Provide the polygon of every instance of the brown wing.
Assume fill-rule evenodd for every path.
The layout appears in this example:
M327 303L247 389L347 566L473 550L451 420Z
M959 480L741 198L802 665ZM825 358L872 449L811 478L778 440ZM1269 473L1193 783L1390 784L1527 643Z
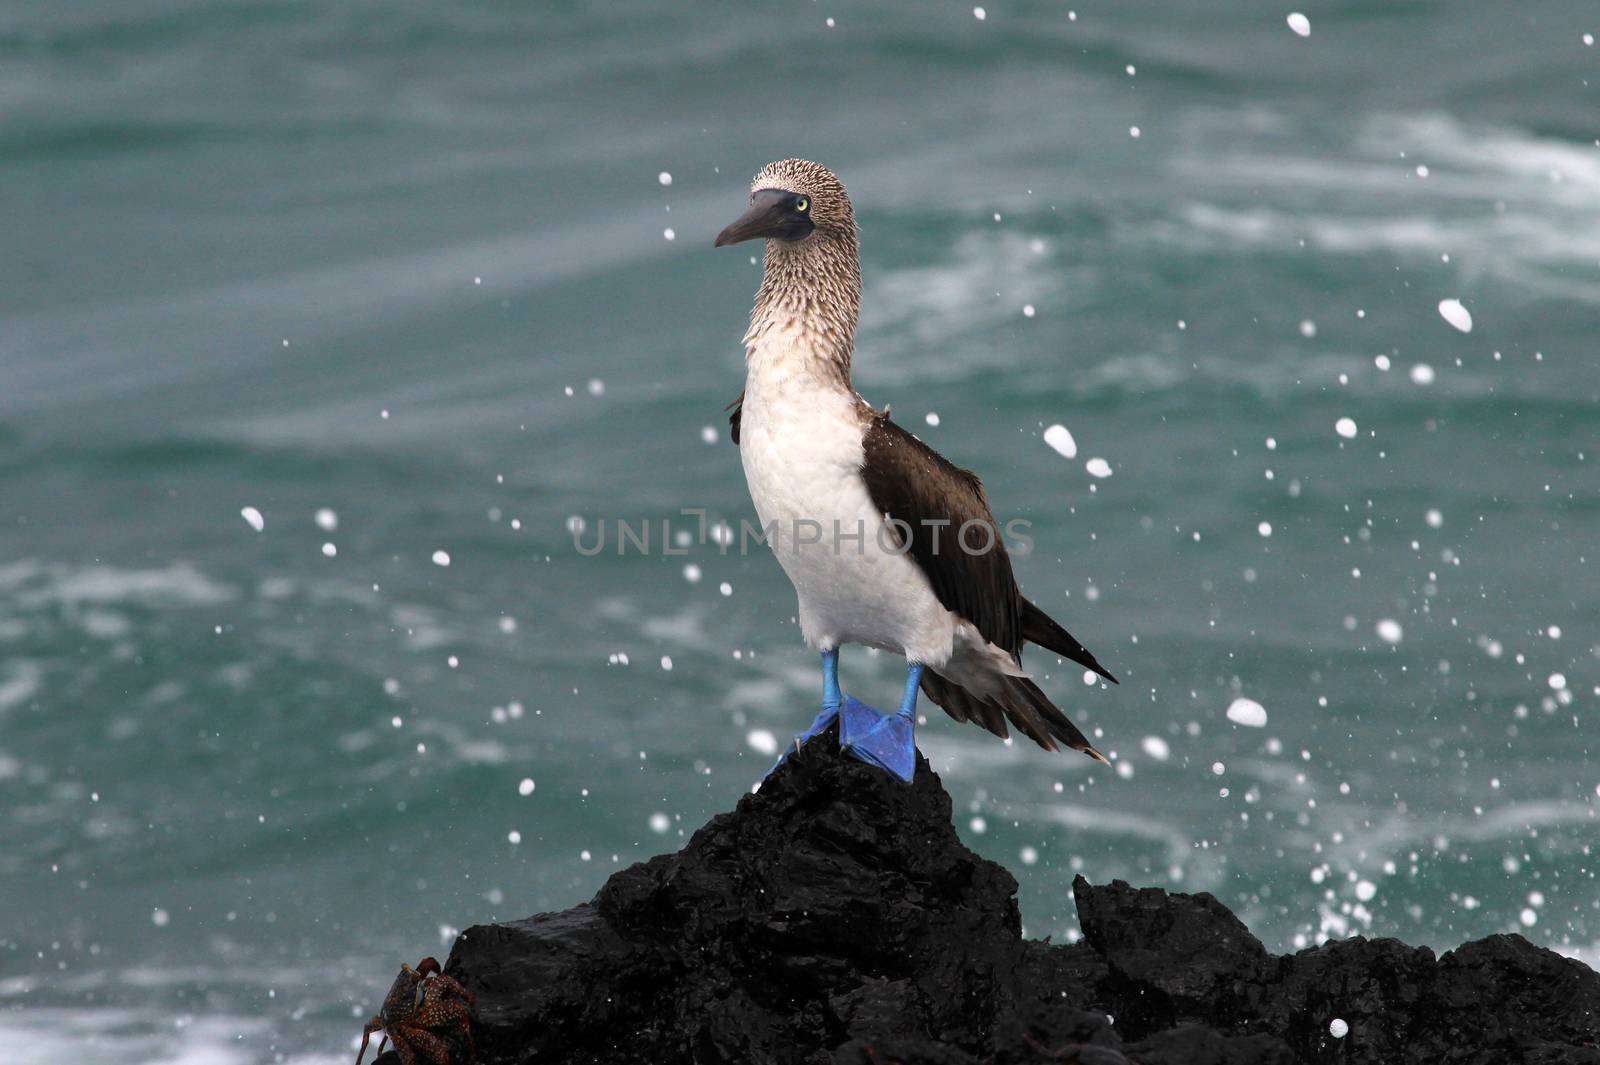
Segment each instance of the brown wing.
M975 625L984 638L1019 660L1023 640L1039 643L1115 681L1073 637L1020 594L979 478L957 467L892 422L886 413L872 415L864 439L863 477L874 505L906 539L907 554L919 565L943 606ZM921 689L956 720L975 723L1004 738L1010 722L1047 751L1063 743L1104 763L1106 759L1073 723L1026 677L998 677L998 690L985 698L930 670L923 674Z
M1009 559L978 477L954 465L890 420L886 413L873 413L865 434L862 474L874 506L890 520L892 529L910 542L901 544L927 577L941 604L974 625L987 641L1018 656L1021 647L1023 601L1016 584Z

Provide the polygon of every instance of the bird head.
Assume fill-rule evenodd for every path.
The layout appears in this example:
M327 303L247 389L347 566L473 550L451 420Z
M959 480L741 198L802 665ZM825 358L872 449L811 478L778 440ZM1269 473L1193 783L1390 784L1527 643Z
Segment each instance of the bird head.
M714 244L719 247L759 238L794 246L822 237L847 238L853 243L855 236L855 223L848 195L843 185L831 171L815 163L798 159L787 159L768 164L753 178L748 210L742 216L722 230Z

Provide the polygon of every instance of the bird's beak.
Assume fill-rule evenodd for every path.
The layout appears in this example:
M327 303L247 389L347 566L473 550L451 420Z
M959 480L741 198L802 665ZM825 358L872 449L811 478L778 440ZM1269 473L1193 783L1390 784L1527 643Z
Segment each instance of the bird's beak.
M719 233L715 242L715 248L759 238L795 240L809 235L812 227L808 219L798 222L787 208L795 196L780 190L762 189L753 194L749 210Z

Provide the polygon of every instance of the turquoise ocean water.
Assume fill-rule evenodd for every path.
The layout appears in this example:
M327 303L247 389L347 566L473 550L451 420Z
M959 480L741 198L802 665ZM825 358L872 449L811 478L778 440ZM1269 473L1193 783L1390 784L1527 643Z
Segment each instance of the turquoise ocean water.
M1504 929L1593 962L1600 956L1600 577L1600 45L1600 11L1587 2L1308 2L1308 37L1287 25L1295 5L1101 1L879 6L848 0L762 5L83 0L0 7L0 753L0 1029L9 1059L31 1065L341 1063L400 961L447 950L453 928L577 903L619 866L668 850L757 781L777 741L809 722L818 678L792 621L793 594L772 558L693 543L684 555L579 555L570 526L753 517L721 409L741 388L741 334L759 272L746 249L710 249L763 162L800 154L837 169L859 206L866 286L856 385L950 457L983 473L997 514L1032 522L1021 583L1125 681L1109 691L1035 653L1046 686L1119 766L1009 745L933 712L920 740L955 798L963 838L1017 873L1028 934L1072 935L1071 873L1216 893L1278 951L1348 934L1393 935L1441 948ZM858 650L844 656L846 688L881 705L899 690L899 664ZM1264 728L1229 720L1239 698L1265 709ZM1042 439L1058 423L1077 440L1070 460ZM1467 333L1439 312L1446 299L1471 313Z

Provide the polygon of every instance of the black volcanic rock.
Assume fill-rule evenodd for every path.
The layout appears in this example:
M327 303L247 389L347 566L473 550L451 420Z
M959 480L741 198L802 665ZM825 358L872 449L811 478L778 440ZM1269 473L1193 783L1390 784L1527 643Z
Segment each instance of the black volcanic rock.
M1294 1063L1600 1063L1600 975L1513 935L1489 937L1442 956L1390 940L1350 939L1284 957L1274 956L1215 898L1075 880L1074 887L1085 936L1079 944L1056 946L1021 939L1014 878L962 846L951 825L951 800L923 759L911 786L840 755L831 733L808 746L732 812L714 818L679 851L615 873L592 902L564 912L467 929L456 943L445 969L476 994L476 1038L485 1065L546 1063L848 1065L1290 1065ZM1336 1016L1350 1025L1343 1040L1328 1034Z
M1080 875L1072 883L1085 940L1109 967L1105 990L1134 1007L1118 1017L1123 1033L1162 1030L1186 1020L1216 1024L1250 1015L1258 1008L1256 989L1273 974L1276 962L1236 916L1209 894L1174 895L1155 888L1135 889L1118 880L1108 887L1094 888Z

